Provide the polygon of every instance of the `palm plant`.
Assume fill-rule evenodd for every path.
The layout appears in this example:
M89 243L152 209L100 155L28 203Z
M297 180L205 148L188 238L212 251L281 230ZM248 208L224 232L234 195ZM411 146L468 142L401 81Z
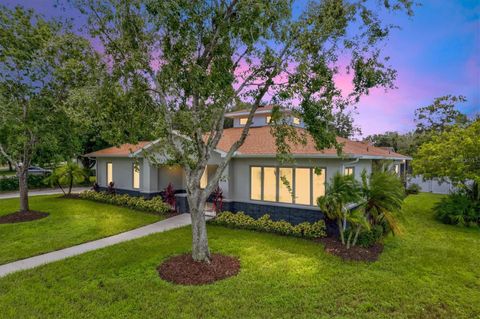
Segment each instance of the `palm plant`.
M325 195L317 199L317 203L320 208L327 216L329 218L336 221L338 226L341 242L349 248L351 244L355 243L361 228L366 226L365 218L360 216L359 210L351 211L347 208L347 204L359 202L362 198L362 191L359 183L351 176L344 176L338 173L333 176L331 180L327 185ZM347 228L347 222L351 225L356 225L357 229L355 238L353 243L351 234L346 242L345 237L345 232Z
M73 162L67 162L67 163L55 169L53 173L46 179L51 185L55 185L59 186L63 193L67 196L71 195L71 191L74 183L81 183L85 180L86 176L84 169L77 164ZM68 185L68 193L66 193L62 185Z
M364 200L362 206L367 217L371 225L377 225L382 223L386 223L393 234L397 234L399 231L398 225L394 216L394 213L400 210L405 196L405 192L401 181L395 173L387 171L373 172L368 181L365 170L362 174L362 189Z

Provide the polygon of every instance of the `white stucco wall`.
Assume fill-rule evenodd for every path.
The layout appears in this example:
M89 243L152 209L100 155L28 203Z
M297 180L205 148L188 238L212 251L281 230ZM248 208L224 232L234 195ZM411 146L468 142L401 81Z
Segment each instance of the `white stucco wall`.
M110 162L112 163L113 182L114 182L116 188L135 191L139 191L141 189L133 189L133 164L134 162L132 158L97 158L96 168L97 172L97 183L102 187L107 187L106 174L107 176L107 163ZM143 170L143 159L139 159L140 175L140 184L142 187L144 181Z

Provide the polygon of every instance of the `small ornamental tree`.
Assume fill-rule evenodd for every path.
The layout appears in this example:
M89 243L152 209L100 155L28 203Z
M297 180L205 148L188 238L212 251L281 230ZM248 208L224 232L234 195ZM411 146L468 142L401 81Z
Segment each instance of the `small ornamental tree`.
M289 108L296 104L296 111L306 124L306 130L313 138L318 149L335 146L340 150L341 146L336 143L336 133L350 134L350 125L343 111L350 100L355 101L374 87L392 88L396 73L386 64L380 48L394 26L383 23L379 14L382 9L392 12L404 11L412 15L412 0L364 1L325 0L308 2L298 14L293 12L294 2L287 0L242 0L208 1L173 0L121 1L73 0L81 12L88 15L91 34L102 41L111 73L94 95L99 97L102 107L89 111L105 124L118 127L109 138L116 143L133 142L132 137L152 122L157 137L161 140L162 150L171 161L182 166L186 175L187 195L192 221L192 258L197 261L209 261L210 256L204 212L205 202L215 188L230 160L246 139L256 111L263 103ZM240 103L248 108L247 121L239 137L226 152L205 188L200 188L200 181L205 168L223 133L225 113ZM276 107L272 115L272 131L281 160L290 159L289 150L292 142L303 142L304 138L284 123ZM342 66L353 75L353 90L346 101L333 81ZM336 128L331 123L347 123L346 128ZM148 124L137 119L146 113Z
M70 196L72 189L73 185L84 182L87 176L85 169L84 169L77 164L73 162L67 162L67 163L55 169L51 175L45 179L52 185L60 187L65 196ZM67 186L68 188L67 193L62 187Z
M480 200L479 194L480 176L480 119L477 119L464 128L456 125L452 127L447 131L433 136L429 142L423 144L418 151L412 162L414 174L421 175L426 179L436 178L440 180L448 180L466 190L470 189L471 197L476 200ZM469 184L473 182L473 186Z
M28 169L33 159L40 152L58 155L67 150L62 146L70 144L75 137L62 106L67 99L71 89L82 85L91 78L97 68L89 66L91 62L96 61L96 56L88 41L70 32L66 25L58 21L49 21L29 10L18 7L12 10L0 4L0 156L14 165L19 180L20 200L20 211L28 211Z

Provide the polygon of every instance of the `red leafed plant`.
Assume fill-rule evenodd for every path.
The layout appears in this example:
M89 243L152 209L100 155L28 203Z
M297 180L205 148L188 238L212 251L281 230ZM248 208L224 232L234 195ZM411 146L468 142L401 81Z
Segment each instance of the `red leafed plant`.
M175 190L172 184L170 182L167 187L164 190L164 201L171 206L174 211L176 208L176 203Z
M213 210L217 213L222 211L223 203L223 192L220 187L218 187L214 190L213 195Z

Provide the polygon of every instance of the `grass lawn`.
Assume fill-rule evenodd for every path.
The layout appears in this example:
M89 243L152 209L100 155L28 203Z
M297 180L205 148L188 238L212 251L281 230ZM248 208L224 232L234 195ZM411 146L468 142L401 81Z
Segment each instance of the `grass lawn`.
M50 213L46 218L30 222L11 224L0 224L0 264L52 251L115 234L151 223L161 219L161 217L115 206L77 199L64 199L56 195L53 196L30 196L30 209ZM0 204L0 216L19 210L19 199L1 199Z
M124 243L0 279L0 312L4 318L320 318L480 318L480 231L476 229L463 229L438 223L433 218L430 209L439 196L423 194L406 198L402 223L404 231L402 236L387 238L385 250L379 261L370 264L366 263L343 262L339 258L326 254L321 245L305 240L261 233L210 226L208 230L212 250L240 257L242 267L239 275L207 286L177 286L160 280L154 268L169 256L191 250L190 228L184 228Z

